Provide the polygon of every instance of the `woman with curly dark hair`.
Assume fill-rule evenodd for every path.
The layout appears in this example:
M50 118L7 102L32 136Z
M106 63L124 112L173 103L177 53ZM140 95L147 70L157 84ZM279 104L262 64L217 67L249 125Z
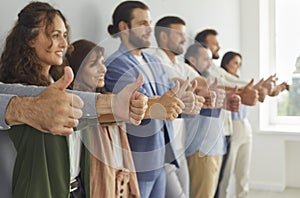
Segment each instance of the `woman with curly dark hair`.
M47 3L36 2L32 2L25 7L18 15L18 20L7 38L5 47L1 56L0 67L0 81L8 83L16 83L14 82L37 85L50 85L50 80L49 75L47 72L52 64L60 65L62 59L64 50L69 42L69 27L66 22L65 18L60 11L55 9ZM62 35L65 40L64 46L62 47L55 46L55 40L60 39L57 31L53 30L53 24L57 19L61 20L66 31ZM42 41L44 45L48 45L49 46L36 46L33 44L37 43L38 39ZM41 62L46 58L53 61L51 65L47 63ZM56 57L59 62L54 62ZM45 49L38 48L40 47L44 47ZM59 48L61 49L54 49Z
M75 132L68 136L56 136L48 133L44 133L27 125L12 126L8 131L11 139L17 151L17 155L14 168L12 190L13 197L28 197L32 198L39 197L49 198L58 197L89 197L89 160L85 153L85 149L82 145L80 138ZM69 43L69 28L62 13L47 3L39 2L31 2L22 9L18 15L18 20L6 39L6 43L1 57L0 66L0 81L7 83L21 83L31 85L39 85L46 86L50 85L53 81L49 71L53 65L61 65Z

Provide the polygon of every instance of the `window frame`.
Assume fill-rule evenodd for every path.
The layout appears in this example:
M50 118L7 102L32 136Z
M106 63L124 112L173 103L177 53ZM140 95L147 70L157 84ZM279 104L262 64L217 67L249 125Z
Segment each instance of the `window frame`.
M260 65L270 65L264 68L260 68L260 74L264 74L267 73L272 74L276 73L276 0L270 0L266 1L260 1L260 17L259 15L260 31ZM260 105L259 112L260 122L260 127L261 131L274 131L296 132L300 133L300 116L278 116L277 114L278 110L277 106L278 102L276 97L268 97L264 104Z

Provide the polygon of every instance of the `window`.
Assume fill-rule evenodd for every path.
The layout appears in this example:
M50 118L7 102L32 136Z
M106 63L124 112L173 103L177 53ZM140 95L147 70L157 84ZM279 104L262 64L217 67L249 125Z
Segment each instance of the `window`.
M275 9L275 17L276 47L276 71L280 74L281 80L288 81L286 82L292 83L291 91L288 93L286 92L278 97L278 107L277 116L300 116L300 104L298 100L297 95L299 96L300 90L300 26L297 21L300 21L300 1L296 0L276 0Z
M281 93L276 99L271 101L269 106L271 110L270 115L271 124L286 124L293 125L300 124L300 101L299 103L300 95L300 26L297 21L300 21L300 1L296 0L270 0L270 6L271 34L270 36L275 50L271 50L270 56L275 66L276 73L279 78L278 82L282 82L284 81L291 85L289 93L286 91Z

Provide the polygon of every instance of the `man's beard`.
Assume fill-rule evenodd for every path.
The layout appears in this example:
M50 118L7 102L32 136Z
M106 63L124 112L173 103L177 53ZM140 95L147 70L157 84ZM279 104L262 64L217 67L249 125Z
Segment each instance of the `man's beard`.
M212 57L212 59L219 59L219 54L213 54Z
M183 54L183 50L181 48L177 48L177 49L171 51L176 55L174 56L177 56Z
M180 45L174 48L169 47L169 49L166 49L170 51L176 56L183 54L183 50L184 51L182 47Z
M201 76L206 77L204 78L208 78L210 74L208 70L204 70L206 71L201 72Z
M141 49L148 48L150 45L150 41L146 41L138 37L135 33L135 32L130 29L129 32L129 42L137 49Z

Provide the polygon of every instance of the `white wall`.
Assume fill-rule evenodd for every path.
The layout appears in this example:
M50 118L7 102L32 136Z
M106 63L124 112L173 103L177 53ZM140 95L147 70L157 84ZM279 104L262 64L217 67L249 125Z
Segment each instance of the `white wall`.
M221 55L225 49L231 49L236 50L240 49L239 5L239 0L228 0L224 1L220 0L191 0L187 1L177 0L145 0L144 2L150 7L154 26L159 17L160 18L167 15L176 15L181 17L187 22L187 35L189 39L193 39L196 33L205 28L216 28L220 33L219 39L222 46ZM111 39L107 31L107 27L111 22L111 18L114 8L119 4L120 0L79 0L75 1L67 0L61 1L57 0L53 0L49 2L64 13L71 27L72 36L72 40L83 38L89 39L95 42L105 42L105 47L115 49L119 41L115 39ZM0 11L1 28L0 29L0 43L3 43L3 40L7 34L7 31L12 27L13 23L16 18L18 13L22 7L27 4L28 0L13 0L5 2L5 6L1 6ZM109 52L111 49L107 49Z
M269 109L267 108L267 102L274 99L268 98L266 102L253 108L250 114L250 118L253 129L253 153L251 171L251 183L253 188L274 190L279 191L283 190L286 186L295 187L300 187L299 183L300 179L296 165L300 163L300 138L299 133L291 132L289 133L286 127L285 128L273 127L266 130L260 127L268 121L267 116ZM255 77L256 80L273 72L271 68L272 64L269 60L270 52L268 51L268 47L273 48L269 37L270 25L268 18L270 14L267 9L269 5L267 0L263 1L255 0L241 0L241 51L243 55L243 67L242 75L247 78ZM258 74L264 74L261 76Z
M259 78L259 72L263 70L268 70L262 62L261 56L267 56L266 52L260 50L261 43L266 41L260 39L260 34L262 28L259 23L259 17L261 13L259 9L259 0L190 0L186 1L178 0L145 0L152 12L153 24L161 17L171 14L181 16L187 23L187 32L190 39L194 38L195 34L199 31L205 28L214 28L220 33L219 38L221 46L221 55L228 50L233 50L240 51L243 55L243 67L242 74L247 80L254 76L256 80ZM300 164L299 153L294 150L300 151L298 141L300 141L298 136L291 134L287 135L282 133L262 133L259 127L260 121L259 106L251 108L250 117L254 132L253 159L251 171L251 180L254 187L259 188L268 188L276 190L282 190L286 184L297 186L299 183L299 175L293 173L294 164ZM57 0L49 1L63 12L68 20L72 30L72 40L83 38L89 39L95 42L104 42L112 51L117 45L119 41L110 39L107 30L107 25L111 23L111 16L114 9L121 0L76 0L78 1L67 0L61 1ZM0 10L0 49L2 48L4 40L16 17L20 9L30 1L23 0L11 0L2 3ZM290 140L295 140L296 142L290 143Z

